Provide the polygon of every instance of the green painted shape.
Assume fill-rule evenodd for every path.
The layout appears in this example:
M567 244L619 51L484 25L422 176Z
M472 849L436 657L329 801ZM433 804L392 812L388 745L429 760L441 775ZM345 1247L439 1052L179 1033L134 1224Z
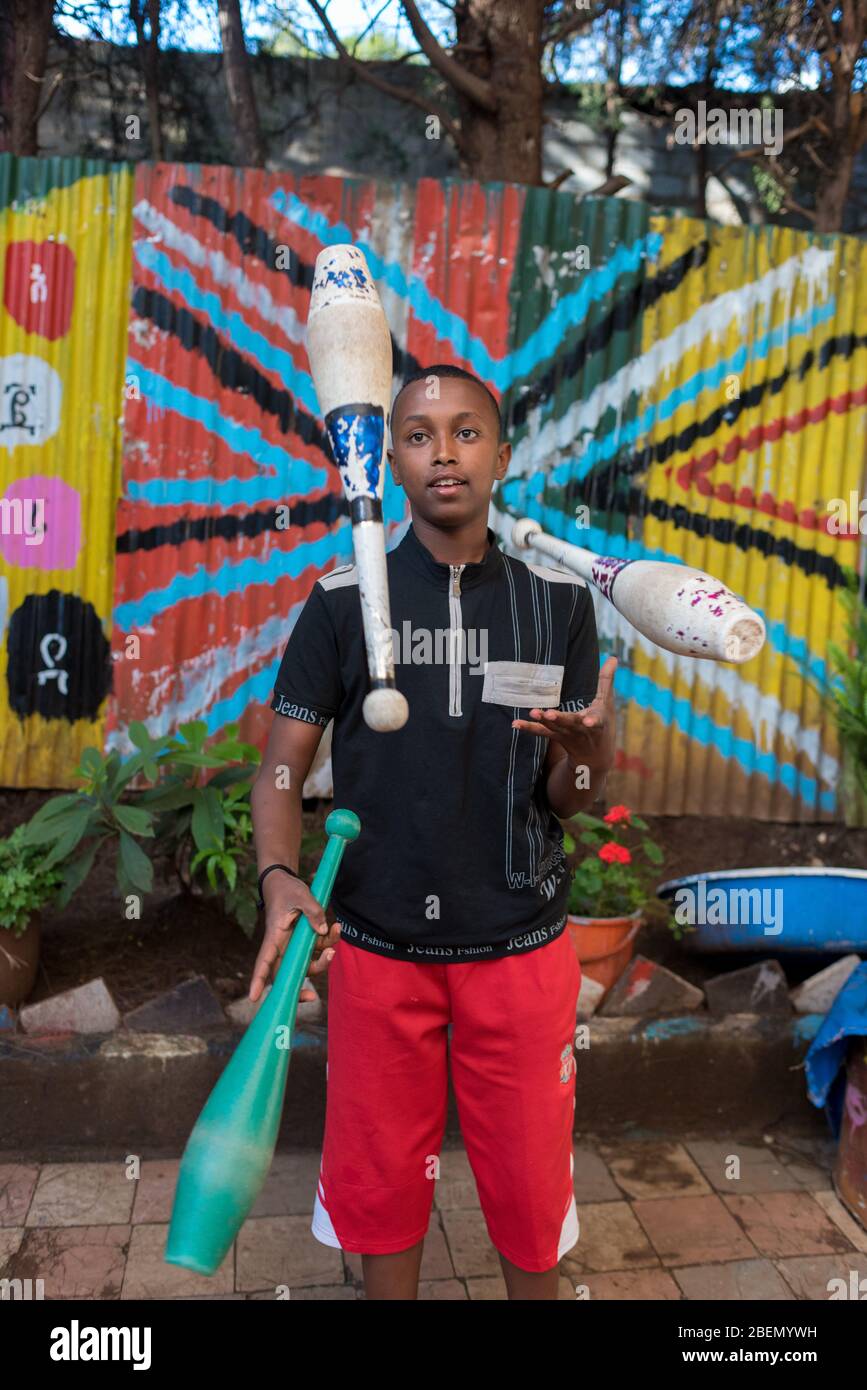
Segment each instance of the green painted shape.
M3 152L0 156L0 210L5 210L33 199L41 199L56 190L68 188L82 179L99 176L127 174L131 177L134 167L131 163L56 156L48 158L18 157Z
M527 190L510 294L510 347L512 351L525 342L564 296L579 291L583 281L606 263L619 246L631 246L648 235L653 208L644 203L620 198L577 198L559 191L533 188ZM507 391L502 402L505 415L525 393L525 388L557 366L618 307L619 319L598 349L589 351L577 372L561 372L552 391L541 404L541 422L559 418L578 400L583 399L641 353L642 319L639 293L646 276L646 261L642 260L637 269L621 273L606 295L592 300L584 320L566 330L557 352L538 364L530 377L519 380ZM603 411L595 436L603 436L636 418L638 393L630 395L619 410L613 406ZM578 488L545 487L540 495L541 503L571 512L578 499ZM613 534L624 531L625 518L616 513L594 509L591 504L591 522ZM590 266L561 276L564 252L574 252L578 246L588 246ZM553 284L546 285L534 248L545 248L554 275ZM514 445L528 433L526 422L510 430L509 438ZM550 460L539 459L539 467L549 467ZM632 452L631 446L623 449L624 456Z

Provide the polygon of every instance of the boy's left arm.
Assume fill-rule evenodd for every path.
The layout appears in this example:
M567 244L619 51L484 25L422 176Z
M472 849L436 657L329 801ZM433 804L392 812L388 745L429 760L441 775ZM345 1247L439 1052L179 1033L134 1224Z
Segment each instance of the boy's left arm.
M594 687L592 680L596 674L595 696L579 711L532 708L527 720L515 719L512 726L547 738L549 744L543 772L549 805L559 819L566 820L591 806L603 793L607 775L614 762L616 742L616 724L613 682L618 663L616 658L609 657L600 671L598 643L593 606L589 592L584 588L584 603L578 607L570 633L564 690L570 697L581 690L581 699L564 698L560 704L580 703Z

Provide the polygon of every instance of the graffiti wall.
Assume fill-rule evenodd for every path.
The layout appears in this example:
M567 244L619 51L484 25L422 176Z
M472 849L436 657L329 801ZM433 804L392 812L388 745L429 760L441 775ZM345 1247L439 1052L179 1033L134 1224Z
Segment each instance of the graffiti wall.
M110 643L114 577L115 505L119 489L126 303L129 296L130 222L133 180L128 167L63 160L16 160L4 155L0 159L0 669L0 784L16 787L65 787L85 745L102 742L111 677Z
M858 537L831 530L827 503L863 489L867 397L867 246L856 238L812 238L783 229L733 229L654 214L647 205L613 199L584 201L559 192L431 181L391 185L200 166L138 165L122 225L115 192L112 228L122 242L109 312L118 349L111 386L115 411L124 410L122 473L91 471L85 503L98 530L88 532L87 562L66 589L93 607L112 649L109 663L89 647L88 690L110 673L94 731L125 754L130 721L144 719L155 735L197 717L214 733L237 718L246 736L261 743L271 718L268 701L286 637L317 576L351 558L350 528L336 473L330 464L303 346L314 257L324 245L352 239L366 254L393 331L396 378L419 365L448 360L478 373L501 399L514 452L510 470L494 497L490 520L506 550L514 517L534 516L548 532L615 556L682 559L720 577L764 615L769 637L761 656L742 668L676 658L648 644L599 598L595 607L603 648L617 655L622 738L615 794L648 811L742 813L786 820L835 817L838 755L833 730L812 682L826 675L827 642L843 635L837 596L844 565L858 566ZM0 781L68 785L68 763L55 737L76 725L59 712L29 759L6 738ZM384 508L389 545L398 542L410 520L404 498L387 474ZM20 444L11 457L36 449L47 478L67 481L69 462L40 445ZM25 643L24 684L33 687L45 622ZM73 451L95 407L75 394ZM55 366L67 400L77 367L74 355ZM4 318L4 353L21 351ZM95 586L113 581L113 605ZM91 293L106 293L105 270ZM103 389L88 370L87 391Z

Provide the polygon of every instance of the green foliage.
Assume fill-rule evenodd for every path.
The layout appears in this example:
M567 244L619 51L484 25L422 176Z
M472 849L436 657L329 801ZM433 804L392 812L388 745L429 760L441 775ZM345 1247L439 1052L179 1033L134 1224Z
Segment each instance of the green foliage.
M833 689L833 705L841 740L849 744L856 758L861 786L867 791L867 607L859 594L857 576L850 569L846 575L847 587L840 591L840 600L847 614L848 652L835 642L828 643L828 651L832 666L839 678Z
M855 825L867 823L867 609L857 573L852 567L842 566L844 585L837 592L846 616L846 645L830 641L827 646L829 666L833 674L831 680L821 679L803 660L798 663L804 679L811 685L833 716L843 753L843 770L840 792L847 823Z
M45 868L59 867L63 880L56 904L62 910L88 877L100 846L113 837L118 842L117 883L122 897L150 891L153 879L151 862L137 839L154 837L153 815L124 801L131 781L139 771L154 777L170 741L166 738L153 742L141 723L130 728L138 752L123 764L115 749L106 756L93 747L85 748L74 774L83 784L76 792L61 794L47 801L22 829L22 843L31 849L40 847Z
M24 843L24 825L18 825L6 839L0 840L0 928L10 929L17 938L24 932L33 914L53 902L62 883L62 876L58 867L46 866L46 856L40 846L31 846Z
M623 113L626 108L626 103L619 95L606 91L606 84L601 82L582 85L578 93L578 116L597 132L618 131L623 128Z
M840 590L839 597L846 614L847 649L832 641L828 645L829 660L836 677L830 689L831 702L840 740L849 756L857 785L863 796L867 797L867 606L860 592L858 578L854 570L848 567L844 571L846 586Z
M770 214L775 215L782 209L785 199L785 188L773 175L770 171L757 164L752 164L751 169L754 184L758 195L762 204Z
M582 811L572 818L582 830L576 839L590 851L574 866L567 909L571 915L592 917L628 916L644 906L653 895L653 883L664 857L660 848L649 836L647 822L624 807L612 807L603 820ZM566 854L575 855L579 847L574 837L566 832L563 843Z
M223 738L205 751L207 727L201 720L182 725L178 737L170 741L157 786L143 793L138 803L155 816L155 854L174 866L184 890L222 897L225 909L250 937L256 925L257 878L252 850L251 781L261 757L257 747L238 741L238 723L226 726Z
M256 880L249 797L252 776L260 758L259 750L238 740L238 724L227 725L221 740L206 749L207 725L201 720L182 725L177 735L152 738L141 721L130 725L130 737L137 751L123 764L116 750L104 756L94 747L85 748L75 774L84 783L78 791L51 798L20 831L20 843L48 870L56 870L60 885L55 902L63 909L88 877L100 847L112 839L117 843L117 882L121 896L142 895L153 889L154 861L164 857L173 862L187 891L196 882L202 891L222 894L226 909L251 935L256 919ZM129 783L139 773L155 784L145 792L130 794ZM149 842L149 853L140 842Z

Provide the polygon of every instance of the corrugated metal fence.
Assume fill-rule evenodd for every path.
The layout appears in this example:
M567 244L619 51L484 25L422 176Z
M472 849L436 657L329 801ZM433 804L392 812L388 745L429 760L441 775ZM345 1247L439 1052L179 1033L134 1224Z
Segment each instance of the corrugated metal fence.
M513 516L534 516L552 533L618 556L682 559L711 570L764 614L770 636L762 655L744 668L675 659L646 643L600 599L596 613L604 648L618 655L623 738L614 792L642 810L831 819L836 813L837 748L829 719L804 672L826 673L827 641L842 636L841 565L857 565L858 539L828 530L828 500L862 492L867 412L867 246L856 238L812 238L783 229L724 229L614 199L579 202L566 193L426 180L396 185L184 165L90 166L14 160L0 157L4 254L0 459L7 498L41 487L47 496L45 544L64 547L46 566L24 539L0 533L0 613L10 675L0 693L0 783L68 786L75 753L89 740L128 750L127 726L142 718L155 734L200 717L213 733L235 718L254 742L265 737L271 688L287 633L317 576L352 557L350 531L336 473L329 465L303 341L313 262L324 244L352 239L365 250L395 336L397 372L445 360L473 369L501 396L514 450L510 473L495 492L492 520L506 549ZM59 424L39 438L9 424L13 398L25 410L17 353L59 377ZM384 506L392 544L410 518L388 475ZM65 704L49 666L66 668L79 696ZM117 414L125 404L122 477L117 481ZM43 250L44 241L72 252L62 267ZM110 636L113 662L104 664L99 633ZM74 503L82 515L73 558Z

